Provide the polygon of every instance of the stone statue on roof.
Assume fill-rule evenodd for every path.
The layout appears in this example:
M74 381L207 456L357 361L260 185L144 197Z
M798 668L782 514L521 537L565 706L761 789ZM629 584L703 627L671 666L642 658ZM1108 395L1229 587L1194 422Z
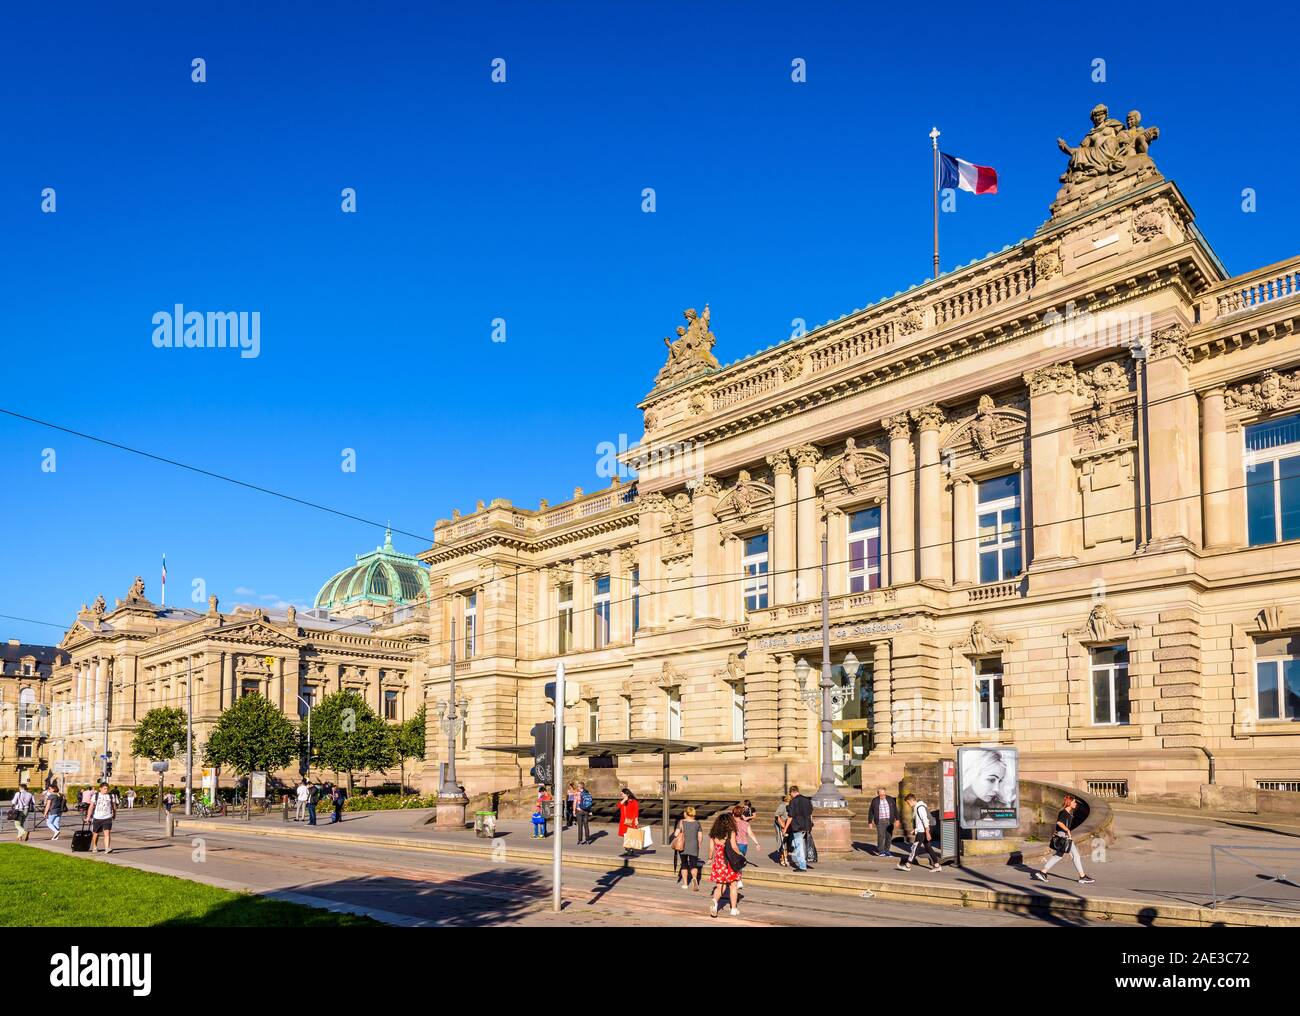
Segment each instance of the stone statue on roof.
M128 592L128 600L129 602L146 600L145 591L145 584L142 576L137 576L131 586Z
M688 325L676 327L678 339L674 340L665 337L664 341L669 353L668 359L656 377L656 386L681 380L701 372L718 368L719 363L711 351L716 339L709 327L710 310L707 304L702 314L697 314L694 308L689 308L682 313Z
M1160 176L1149 153L1151 143L1160 136L1159 128L1142 126L1140 111L1129 111L1124 124L1110 117L1106 105L1097 104L1089 114L1093 125L1076 147L1058 137L1058 148L1069 157L1066 169L1059 179L1062 185L1052 206L1053 217L1072 214L1083 208L1114 197Z

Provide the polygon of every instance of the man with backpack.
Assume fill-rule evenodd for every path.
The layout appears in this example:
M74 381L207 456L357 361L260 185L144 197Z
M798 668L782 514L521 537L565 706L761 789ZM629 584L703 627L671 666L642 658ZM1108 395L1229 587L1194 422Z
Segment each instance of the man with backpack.
M920 847L924 846L931 863L930 871L935 872L941 871L941 858L932 845L931 821L928 806L913 794L909 793L905 798L905 804L912 809L913 833L913 843L908 857L898 863L898 871L908 871L915 860Z
M309 788L306 807L308 819L308 825L313 826L317 824L317 818L316 811L321 795L321 789L319 784L313 782Z
M575 802L575 815L577 827L577 846L586 845L591 842L589 820L594 804L593 798L583 782L579 782L577 798Z
M44 809L45 826L52 831L51 843L59 838L61 817L65 809L65 801L57 786L51 786L47 791Z

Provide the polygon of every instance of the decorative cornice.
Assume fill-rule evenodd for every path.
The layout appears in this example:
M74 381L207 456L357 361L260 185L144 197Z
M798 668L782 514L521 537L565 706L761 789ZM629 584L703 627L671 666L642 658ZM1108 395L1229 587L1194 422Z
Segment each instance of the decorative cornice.
M722 493L722 487L716 477L706 475L697 482L693 492L693 497L720 497Z
M1283 373L1271 369L1258 376L1257 380L1249 381L1227 388L1225 392L1225 404L1228 409L1244 408L1254 412L1274 411L1283 408L1300 396L1300 372L1294 371Z

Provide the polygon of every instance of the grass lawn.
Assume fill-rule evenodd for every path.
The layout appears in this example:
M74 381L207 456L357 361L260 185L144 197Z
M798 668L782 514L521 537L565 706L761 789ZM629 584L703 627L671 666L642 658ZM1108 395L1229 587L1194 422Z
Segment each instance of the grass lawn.
M378 923L369 918L329 912L217 888L191 881L11 843L0 844L0 884L6 888L0 895L0 926L94 926L327 927L378 927Z

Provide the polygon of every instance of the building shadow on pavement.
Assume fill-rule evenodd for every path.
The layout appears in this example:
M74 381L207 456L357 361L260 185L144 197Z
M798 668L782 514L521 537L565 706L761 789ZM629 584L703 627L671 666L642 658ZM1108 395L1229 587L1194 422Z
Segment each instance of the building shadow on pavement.
M436 881L390 876L361 877L283 887L265 896L269 899L306 904L310 902L324 910L336 905L343 913L363 914L383 923L405 926L464 927L510 926L533 912L549 908L550 889L532 869L510 868L498 872L469 874ZM247 926L247 900L236 900L218 907L208 914L205 923L229 927ZM302 925L313 924L306 911Z

